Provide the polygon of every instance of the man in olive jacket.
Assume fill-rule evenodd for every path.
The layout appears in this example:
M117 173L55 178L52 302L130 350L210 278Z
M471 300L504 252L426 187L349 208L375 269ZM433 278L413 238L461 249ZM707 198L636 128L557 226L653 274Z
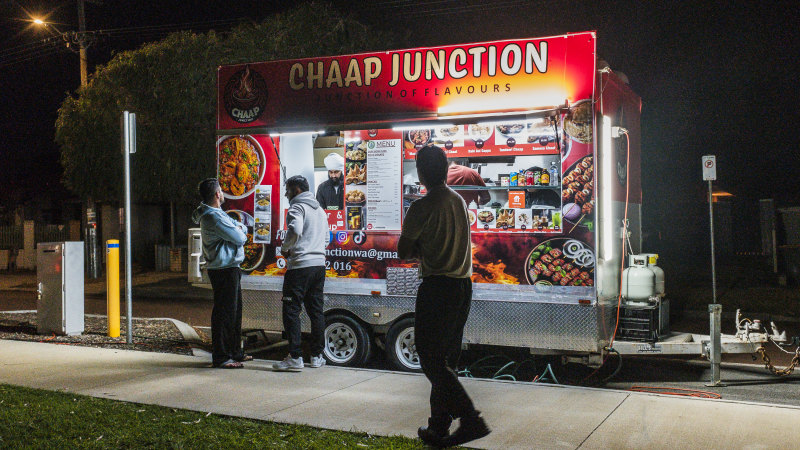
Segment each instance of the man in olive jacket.
M415 342L422 370L431 383L430 405L432 413L427 426L419 427L418 434L423 441L433 446L455 446L488 435L490 431L458 379L455 371L460 353L464 327L470 310L472 291L472 260L469 217L464 199L446 185L448 162L444 150L435 146L421 148L416 157L419 181L427 188L427 195L412 203L403 222L401 235L398 245L398 254L401 259L419 258L419 276L423 280L418 289L415 312ZM460 418L460 425L452 435L449 430L453 418Z

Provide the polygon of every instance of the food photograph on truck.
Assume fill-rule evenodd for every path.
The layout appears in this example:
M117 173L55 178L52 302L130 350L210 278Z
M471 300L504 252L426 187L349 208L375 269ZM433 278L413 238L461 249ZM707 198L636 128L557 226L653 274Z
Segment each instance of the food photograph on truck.
M639 248L639 98L623 83L597 71L596 39L594 31L558 36L223 66L218 69L217 162L228 213L248 227L244 284L244 327L280 331L280 285L287 266L280 254L288 205L282 186L287 176L305 175L314 193L332 170L323 161L331 152L341 156L341 208L326 208L332 240L326 251L326 309L330 328L343 327L354 337L350 343L329 343L324 355L332 364L359 365L367 361L373 340L378 340L397 369L419 370L413 344L413 308L418 282L416 262L397 258L397 243L408 206L426 193L417 176L416 152L428 145L440 146L447 154L453 174L470 173L470 177L448 175L448 186L462 196L468 208L472 239L474 302L464 338L467 343L564 350L600 354L612 331L623 242L619 230L624 218L633 247ZM609 127L626 126L625 151L615 153ZM616 167L625 166L626 179L618 178Z

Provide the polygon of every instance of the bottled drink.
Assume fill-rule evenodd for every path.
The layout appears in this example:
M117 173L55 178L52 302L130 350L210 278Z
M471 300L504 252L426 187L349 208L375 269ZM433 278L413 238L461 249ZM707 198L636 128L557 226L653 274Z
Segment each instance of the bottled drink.
M549 186L550 184L550 176L547 170L543 169L541 174L540 177L540 184L543 186Z
M559 181L559 175L557 165L555 161L551 162L550 172L550 176L549 185L552 186L557 186L560 184Z

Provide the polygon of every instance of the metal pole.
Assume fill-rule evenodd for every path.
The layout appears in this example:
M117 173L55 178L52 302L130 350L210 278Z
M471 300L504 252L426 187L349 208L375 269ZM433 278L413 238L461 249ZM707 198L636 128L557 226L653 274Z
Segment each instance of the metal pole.
M79 30L80 34L78 39L79 47L80 68L81 80L81 86L85 87L88 83L88 66L85 39L86 26L85 25L85 19L84 0L77 0L79 23Z
M123 150L124 168L124 184L125 198L124 211L125 233L125 262L126 284L126 308L127 322L126 342L132 345L132 292L131 233L130 211L131 205L130 178L130 153L135 152L136 143L135 140L135 114L124 111L122 119Z
M714 237L713 205L712 188L712 182L710 179L708 182L708 199L709 203L710 225L710 234L711 256L712 282L712 286L713 304L717 304L716 285L715 260Z
M708 309L710 314L710 338L708 355L711 366L710 382L706 386L724 386L720 378L721 350L721 317L722 305L718 304L710 304Z

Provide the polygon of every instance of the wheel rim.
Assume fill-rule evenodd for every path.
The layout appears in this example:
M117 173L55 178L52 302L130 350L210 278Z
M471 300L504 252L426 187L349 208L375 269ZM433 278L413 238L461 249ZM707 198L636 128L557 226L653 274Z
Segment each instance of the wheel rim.
M421 368L419 361L419 357L415 346L414 327L409 327L402 330L398 335L394 343L395 353L399 362L408 369L417 370Z
M341 323L332 323L325 329L325 337L326 341L324 351L325 355L331 362L338 363L345 363L353 358L358 348L358 344L355 331L348 325Z

